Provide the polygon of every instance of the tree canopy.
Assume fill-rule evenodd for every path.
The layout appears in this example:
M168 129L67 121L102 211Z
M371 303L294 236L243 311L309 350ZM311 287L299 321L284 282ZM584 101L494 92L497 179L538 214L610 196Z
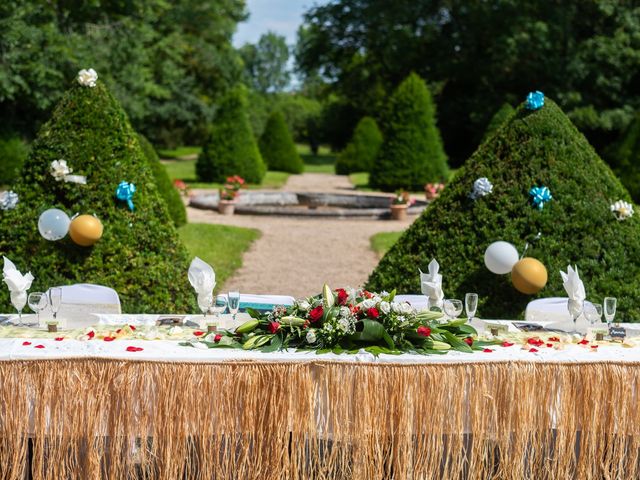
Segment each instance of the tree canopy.
M289 55L289 48L286 43L285 37L272 32L261 35L257 44L246 43L239 51L244 62L246 83L260 93L267 93L280 92L288 86L290 81L290 73L288 65Z

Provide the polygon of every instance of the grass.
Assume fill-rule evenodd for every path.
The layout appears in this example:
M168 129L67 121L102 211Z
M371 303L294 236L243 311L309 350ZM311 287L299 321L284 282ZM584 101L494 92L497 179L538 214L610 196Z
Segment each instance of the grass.
M374 235L370 237L370 242L371 248L381 259L385 253L389 250L404 232L400 231L401 232L381 232Z
M197 256L214 267L218 287L222 287L224 283L242 264L243 254L260 235L259 230L230 226L192 223L179 227L179 233L191 257Z
M369 185L369 172L357 172L349 175L349 180L354 186L356 190L367 191L374 191ZM451 169L450 171L449 182L456 175L457 169ZM424 191L417 191L415 192L409 192L415 195L424 195Z
M201 152L201 147L197 146L183 146L172 149L159 149L158 154L161 158L172 159L177 159L181 157L189 156L193 155L197 155Z
M336 160L336 155L332 154L329 148L325 146L320 147L317 155L312 154L309 145L305 144L297 144L296 146L298 152L302 158L305 165L305 173L326 173L331 174L335 173L334 165Z

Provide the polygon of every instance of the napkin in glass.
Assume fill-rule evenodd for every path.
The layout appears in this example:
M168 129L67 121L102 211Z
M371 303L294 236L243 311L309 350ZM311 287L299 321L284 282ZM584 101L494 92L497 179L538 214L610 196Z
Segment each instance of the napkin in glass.
M569 297L568 308L572 318L575 318L582 313L584 304L586 297L585 288L582 280L580 279L577 266L573 268L569 265L566 273L561 271L560 273L563 281L563 285Z
M432 259L428 267L428 273L423 273L420 269L421 293L429 298L429 307L434 307L443 308L444 294L442 288L442 275L438 273L439 271L439 265L436 259Z

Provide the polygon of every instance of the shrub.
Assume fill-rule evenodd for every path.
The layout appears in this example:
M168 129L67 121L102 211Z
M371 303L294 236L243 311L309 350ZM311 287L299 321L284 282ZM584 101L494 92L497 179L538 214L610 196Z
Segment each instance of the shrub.
M506 122L515 111L515 110L510 104L505 102L494 114L489 123L483 135L482 142L486 141L492 135Z
M269 169L269 170L289 172L290 173L301 173L304 169L304 165L297 151L291 135L285 121L284 116L280 111L271 113L259 142L260 152Z
M606 155L610 165L621 180L623 184L629 191L635 202L640 202L640 113L638 113L630 124L622 134L620 138L609 150Z
M196 173L199 181L223 183L228 176L240 175L249 183L261 183L266 172L266 168L259 151L247 117L246 92L241 85L231 90L225 96L220 105L213 124L210 128L208 139L205 143L196 163Z
M169 213L176 227L184 225L187 221L186 210L179 191L170 179L165 167L161 162L155 150L148 140L144 136L139 134L138 137L142 152L145 156L151 168L158 191L167 206Z
M0 185L11 185L17 179L20 174L20 170L28 154L29 149L26 143L20 138L13 134L0 135Z
M367 288L377 290L398 288L401 293L420 292L418 268L426 272L429 261L434 257L440 262L445 294L449 297L462 298L466 292L477 292L480 296L479 314L485 318L517 318L533 297L521 294L512 287L509 275L499 276L488 272L483 261L484 251L490 243L499 240L511 241L521 252L525 243L541 231L542 237L529 248L527 255L538 259L548 268L549 282L537 297L566 296L559 273L569 264L576 264L586 287L587 299L601 303L605 296L613 295L619 299L620 317L629 320L640 319L640 263L640 214L618 222L610 210L610 205L619 199L630 201L629 193L556 104L547 98L544 108L530 112L521 106L500 130L478 148L440 195L402 236L381 261L368 280ZM541 211L531 205L528 192L533 185L549 187L553 198ZM486 176L493 184L493 193L474 201L469 198L475 179Z
M342 175L346 175L355 172L369 172L379 151L383 138L376 122L372 117L364 116L358 123L355 129L351 141L341 153L338 157L335 165L336 173Z
M151 170L142 152L137 138L122 108L101 81L93 88L74 86L66 93L54 110L51 118L41 129L24 166L23 173L14 188L21 199L14 210L0 211L0 256L4 255L14 261L20 270L32 272L36 277L31 290L45 290L51 286L85 282L106 285L118 291L125 312L189 312L194 305L191 288L187 280L188 258L164 203L159 196ZM104 224L104 236L92 247L79 247L68 238L55 242L50 242L41 237L37 227L38 217L44 210L52 207L59 208L70 214L95 214ZM56 181L50 173L50 163L58 159L65 159L75 174L87 176L87 185ZM133 198L135 210L130 212L126 204L115 199L117 185L123 180L135 183L137 190ZM0 303L6 308L10 306L7 289L1 288Z
M384 140L379 153L370 171L370 186L387 191L393 191L399 188L421 191L425 183L447 180L448 176L447 159L436 123L435 107L425 82L413 72L400 85L392 95L383 122L383 130Z

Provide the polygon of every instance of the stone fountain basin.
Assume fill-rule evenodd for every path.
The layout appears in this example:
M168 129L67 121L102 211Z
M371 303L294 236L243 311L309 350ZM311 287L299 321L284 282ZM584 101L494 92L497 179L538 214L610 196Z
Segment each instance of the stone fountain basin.
M393 195L378 195L327 193L243 191L236 201L235 212L239 214L314 217L323 217L346 218L352 217L369 218L390 218L390 206ZM195 195L190 200L190 206L195 208L216 210L218 205L219 193L215 193ZM422 212L427 205L425 200L417 200L408 210L409 214L416 215Z

